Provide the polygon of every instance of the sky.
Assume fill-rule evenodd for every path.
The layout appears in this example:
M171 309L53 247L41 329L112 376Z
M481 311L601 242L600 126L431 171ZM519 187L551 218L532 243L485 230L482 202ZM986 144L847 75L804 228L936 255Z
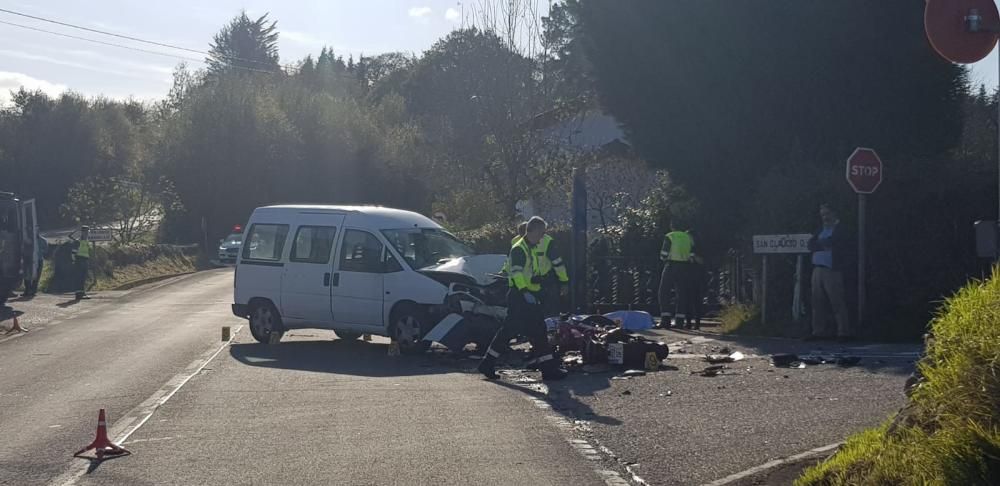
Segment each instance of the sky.
M457 0L175 0L168 1L124 0L0 0L0 8L97 29L206 52L214 34L243 8L253 17L269 13L281 33L279 46L282 63L292 63L327 46L344 56L398 51L420 53L461 24L463 15L470 15L472 8L482 0L465 0L465 7ZM132 97L142 100L161 99L171 87L171 72L181 59L123 49L0 24L0 105L9 101L9 90L23 86L55 95L68 89L91 96L100 95L121 99ZM188 58L202 59L199 54L146 45L0 12L0 22L9 22L114 43L121 43ZM988 58L970 67L973 85L984 84L990 89L997 85L997 53L996 49ZM188 61L189 67L198 68L203 64ZM549 2L541 0L543 8Z
M369 55L392 51L420 53L461 24L463 12L468 15L478 0L467 0L465 9L457 0L183 0L160 1L138 0L0 0L0 8L86 27L207 52L213 35L244 8L252 18L268 12L281 33L279 48L282 63L294 63L308 54L317 55L323 46L331 46L337 55ZM133 51L0 24L0 104L9 101L9 90L24 86L54 94L68 89L88 95L101 95L121 99L132 97L143 100L162 98L170 88L173 68L182 60L172 57ZM0 22L9 22L112 43L121 43L154 51L198 59L205 57L199 54L146 45L0 12ZM192 68L203 67L199 62L187 62Z

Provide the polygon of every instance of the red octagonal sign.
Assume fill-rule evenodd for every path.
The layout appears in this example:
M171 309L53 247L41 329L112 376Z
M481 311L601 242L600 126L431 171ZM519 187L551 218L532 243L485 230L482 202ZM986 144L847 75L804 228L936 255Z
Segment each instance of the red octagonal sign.
M867 148L858 147L847 160L846 179L856 193L863 194L870 194L874 192L882 182L883 176L883 163L874 150Z

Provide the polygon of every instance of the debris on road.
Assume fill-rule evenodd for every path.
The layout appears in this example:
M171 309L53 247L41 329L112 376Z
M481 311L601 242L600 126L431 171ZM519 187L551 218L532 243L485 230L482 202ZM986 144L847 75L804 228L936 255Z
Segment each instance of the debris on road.
M832 355L804 355L800 356L793 354L776 354L771 357L771 364L776 367L804 369L807 365L813 366L827 364L836 364L842 367L847 367L854 366L860 363L861 357L854 356Z
M705 355L705 361L711 364L728 363L739 361L745 359L745 355L738 351L727 355L723 354L713 354Z
M724 374L724 370L726 369L726 366L721 364L716 364L697 371L692 371L691 374L698 374L702 376L709 377L714 377L720 374Z
M623 376L629 377L644 376L646 375L646 371L637 369L631 369L624 372Z

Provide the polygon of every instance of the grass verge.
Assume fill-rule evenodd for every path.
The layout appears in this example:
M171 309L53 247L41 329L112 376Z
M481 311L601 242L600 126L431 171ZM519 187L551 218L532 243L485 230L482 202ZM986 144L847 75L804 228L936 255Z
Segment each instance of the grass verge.
M198 270L195 257L180 255L163 255L139 264L134 264L113 268L111 272L96 271L96 282L92 290L112 290L128 288L136 284L162 278L193 272Z
M806 471L796 482L796 486L861 485L1000 485L1000 271L996 270L989 281L971 283L947 301L932 322L926 355L918 364L916 378L908 389L909 401L896 417L877 428L864 431L849 438L843 448L827 461Z

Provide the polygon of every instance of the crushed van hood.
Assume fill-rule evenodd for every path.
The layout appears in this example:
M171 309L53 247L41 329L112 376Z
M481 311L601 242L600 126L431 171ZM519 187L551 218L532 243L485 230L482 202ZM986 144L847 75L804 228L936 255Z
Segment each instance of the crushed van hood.
M451 259L441 263L420 269L421 273L444 274L454 274L463 275L470 278L477 284L483 286L489 285L496 281L496 277L489 274L499 274L507 256L500 254L487 254L485 255L476 255Z

